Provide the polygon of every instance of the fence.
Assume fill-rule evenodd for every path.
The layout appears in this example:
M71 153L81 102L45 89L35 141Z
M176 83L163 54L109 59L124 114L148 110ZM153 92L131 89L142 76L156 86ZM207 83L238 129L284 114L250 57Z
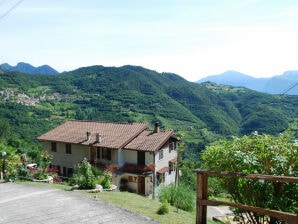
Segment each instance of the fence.
M255 174L246 174L225 172L219 171L214 171L197 169L193 172L197 172L197 188L196 211L196 224L206 224L207 220L207 206L213 206L224 205L241 209L261 214L276 218L285 221L290 224L298 224L298 214L295 214L279 211L246 205L220 201L214 200L208 200L208 175L223 177L228 177L241 178L262 180L283 182L287 182L298 183L298 177L280 176L263 175Z

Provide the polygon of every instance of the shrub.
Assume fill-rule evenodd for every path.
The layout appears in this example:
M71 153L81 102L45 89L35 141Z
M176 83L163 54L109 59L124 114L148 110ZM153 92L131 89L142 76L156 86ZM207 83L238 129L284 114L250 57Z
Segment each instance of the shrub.
M170 204L166 201L162 202L162 203L158 210L157 209L157 214L163 215L169 213L169 208Z
M91 166L86 158L85 157L83 161L79 164L78 165L74 175L73 176L74 182L79 185L79 189L94 189L96 185L96 179L92 171Z
M108 171L104 171L103 175L103 179L101 183L102 187L105 189L109 189L111 187L112 183L112 174Z
M95 177L100 177L98 176L102 175L102 170L98 169L97 167L91 166L91 168L92 172Z
M24 165L19 165L21 166L17 166L17 173L18 179L21 179L28 180L32 179L32 176L30 172Z
M169 185L171 186L163 187L159 195L159 200L162 202L169 202L171 205L176 207L178 212L178 208L186 211L191 211L195 208L194 207L195 198L192 192L187 187L182 185L177 187L174 185Z
M202 154L202 158L207 168L212 170L216 170L245 173L287 176L298 176L298 148L291 135L285 133L276 137L263 134L254 133L253 135L240 138L234 138L229 141L225 140L221 141L217 144L208 147ZM283 211L297 214L298 210L297 204L298 198L298 186L293 183L288 183L230 178L222 178L219 183L231 196L233 200L237 203ZM279 221L270 217L251 212L244 212L240 210L234 210L240 221L245 222L245 217L249 217L252 223L268 222L269 223L279 223Z

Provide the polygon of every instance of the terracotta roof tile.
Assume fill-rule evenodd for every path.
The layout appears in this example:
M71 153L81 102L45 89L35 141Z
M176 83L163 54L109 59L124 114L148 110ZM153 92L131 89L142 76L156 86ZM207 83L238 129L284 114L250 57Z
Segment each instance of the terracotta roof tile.
M80 121L67 121L67 122L57 127L42 135L37 138L38 140L47 141L63 142L76 144L89 145L112 148L118 149L123 147L129 143L133 139L141 133L148 127L148 123L112 123L102 122ZM101 143L96 143L96 132L101 136ZM91 132L91 138L88 142L86 132Z
M173 131L169 130L170 131L160 131L156 133L153 132L153 131L145 130L144 131L129 143L124 147L124 149L128 149L142 151L155 151L160 149L173 134Z

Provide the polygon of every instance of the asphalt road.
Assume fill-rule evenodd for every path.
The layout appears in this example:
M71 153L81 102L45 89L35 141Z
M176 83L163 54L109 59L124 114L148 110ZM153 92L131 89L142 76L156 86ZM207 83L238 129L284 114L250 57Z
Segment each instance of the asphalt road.
M95 223L100 224L104 223L119 224L157 224L158 222L148 218L102 201L101 200L92 198L77 192L70 192L57 189L13 183L0 183L0 224L36 224L34 223L51 224L86 223L91 224ZM221 216L230 213L228 207L208 207L207 216L210 218L214 216Z
M154 224L159 223L153 220L135 213L125 210L105 202L74 192L69 192L56 189L11 183L2 183L0 186L0 224L33 224L37 223L48 224L53 223L57 224L80 223L86 223L91 224L95 223L130 224Z

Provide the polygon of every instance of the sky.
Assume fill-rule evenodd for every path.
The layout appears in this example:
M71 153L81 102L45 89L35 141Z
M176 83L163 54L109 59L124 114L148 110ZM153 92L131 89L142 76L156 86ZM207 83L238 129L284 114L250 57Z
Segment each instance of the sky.
M81 67L95 65L111 66L134 65L141 66L159 72L168 72L175 73L190 81L196 81L209 75L219 74L229 70L234 70L255 77L268 77L279 75L288 70L298 70L297 54L298 48L298 1L290 0L87 0L0 0L0 28L1 32L0 51L0 64L7 63L14 66L19 62L26 62L36 66L47 64L60 72L73 70Z

